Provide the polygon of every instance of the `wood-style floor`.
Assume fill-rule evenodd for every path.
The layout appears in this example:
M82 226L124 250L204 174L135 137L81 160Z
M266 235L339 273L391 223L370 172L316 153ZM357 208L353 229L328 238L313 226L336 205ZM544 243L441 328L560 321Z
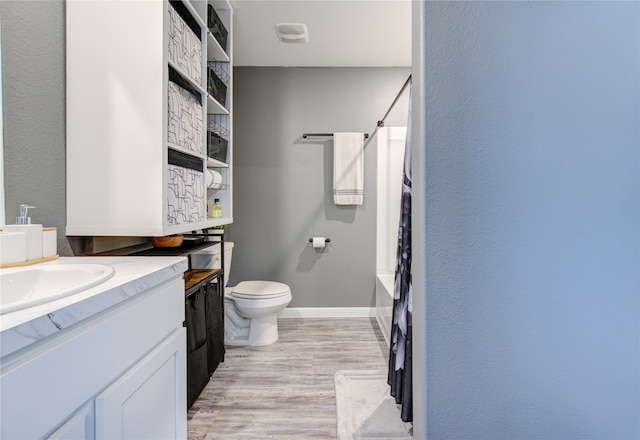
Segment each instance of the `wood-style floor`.
M219 439L289 439L336 439L336 416L334 375L337 370L387 370L388 348L375 320L371 318L281 318L279 322L279 340L272 345L261 347L228 348L224 363L220 365L198 399L188 412L188 439Z

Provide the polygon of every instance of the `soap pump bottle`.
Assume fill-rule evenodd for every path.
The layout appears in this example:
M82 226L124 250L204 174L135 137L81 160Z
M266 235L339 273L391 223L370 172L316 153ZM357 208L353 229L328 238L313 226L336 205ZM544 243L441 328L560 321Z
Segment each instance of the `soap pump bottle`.
M26 236L27 260L37 260L43 258L42 246L43 240L42 224L31 224L31 219L28 215L28 210L36 207L24 204L23 204L20 207L20 213L19 217L16 217L16 225L5 225L3 229L8 232L23 232Z
M31 217L28 217L28 209L31 209L36 207L34 206L30 206L25 204L21 204L23 205L20 205L20 216L16 218L16 225L20 225L31 224Z

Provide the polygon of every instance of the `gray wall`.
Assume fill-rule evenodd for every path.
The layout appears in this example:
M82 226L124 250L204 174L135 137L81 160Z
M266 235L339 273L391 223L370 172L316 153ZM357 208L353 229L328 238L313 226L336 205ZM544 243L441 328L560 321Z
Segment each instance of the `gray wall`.
M418 439L640 439L640 337L639 333L640 259L640 131L640 4L636 2L426 2L420 11L422 53L413 68L423 94L414 102L422 108L416 129L422 133L419 159L413 166L421 169L416 196L421 198L416 242L427 245L425 257L414 261L422 270L415 290L414 317L427 332L415 336L416 343L426 347L417 360L418 390L424 387L426 365L426 401L418 401L419 430Z
M6 213L8 223L12 223L17 215L20 203L27 203L37 207L32 212L32 222L58 228L58 250L60 254L71 256L72 252L65 234L66 215L65 172L65 51L64 1L47 1L0 1L0 14L2 29L3 92L4 104L4 141Z
M376 142L365 143L365 196L363 205L339 207L332 202L332 141L328 138L301 139L304 132L327 133L345 131L375 132L376 123L385 113L411 71L407 68L267 68L243 67L234 69L234 222L228 234L235 244L230 283L251 279L277 280L289 284L293 295L292 307L368 307L374 305L375 272L376 156ZM408 111L407 99L399 102L387 119L387 125L405 125ZM329 236L332 242L322 251L314 250L307 241L312 236Z

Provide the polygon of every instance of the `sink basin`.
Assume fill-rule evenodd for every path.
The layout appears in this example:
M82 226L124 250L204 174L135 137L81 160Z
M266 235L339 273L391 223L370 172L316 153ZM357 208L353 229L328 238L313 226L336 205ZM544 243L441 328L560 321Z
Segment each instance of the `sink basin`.
M0 315L56 300L95 286L111 278L115 272L113 267L100 264L56 264L37 267L34 266L0 270Z

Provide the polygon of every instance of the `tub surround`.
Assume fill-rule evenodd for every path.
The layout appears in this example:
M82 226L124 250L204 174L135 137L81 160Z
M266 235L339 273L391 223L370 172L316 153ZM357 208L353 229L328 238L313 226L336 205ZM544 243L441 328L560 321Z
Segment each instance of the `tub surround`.
M44 265L82 263L91 263L108 265L114 267L116 272L112 278L99 285L68 297L37 306L3 315L0 321L0 357L4 357L22 348L51 336L123 302L184 272L187 268L187 259L182 257L62 257L57 260L40 264Z
M393 309L394 284L400 213L404 159L405 144L407 131L407 127L384 127L379 129L376 134L378 162L377 175L377 206L376 239L376 319L388 345L391 332Z
M390 343L391 329L393 312L394 282L395 274L392 272L378 272L376 279L376 320L388 346Z

